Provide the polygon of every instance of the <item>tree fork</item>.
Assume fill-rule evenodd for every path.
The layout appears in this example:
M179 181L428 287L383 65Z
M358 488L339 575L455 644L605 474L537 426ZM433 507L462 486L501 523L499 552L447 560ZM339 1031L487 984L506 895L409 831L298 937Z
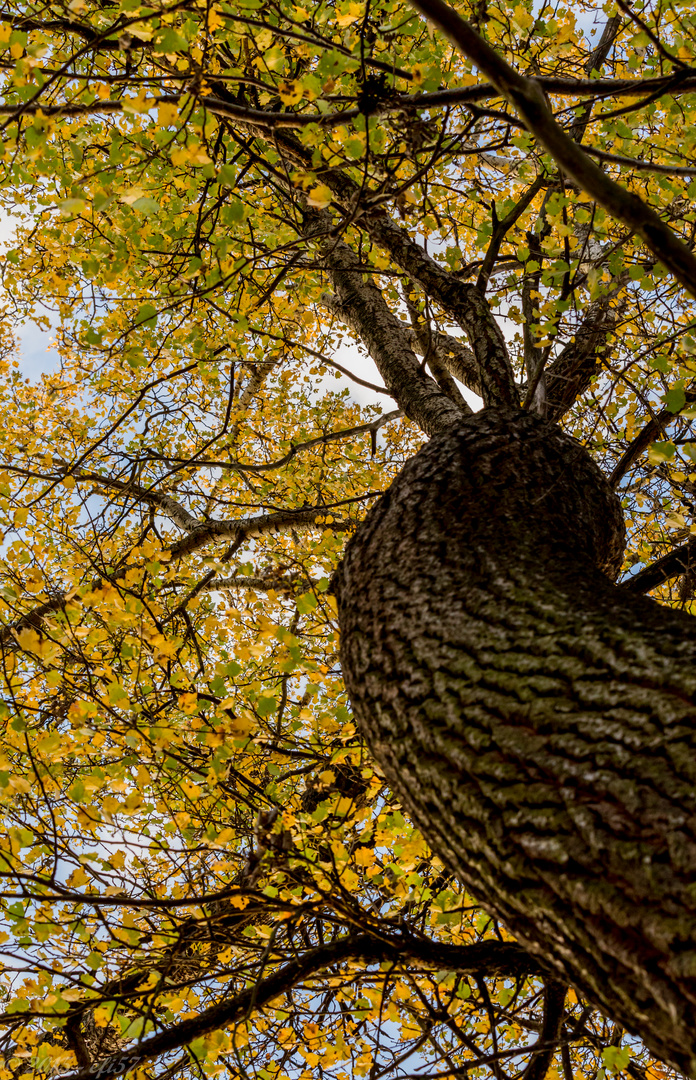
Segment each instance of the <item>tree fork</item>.
M436 436L407 465L353 538L334 580L342 635L341 659L356 718L377 760L435 851L488 911L501 920L546 968L644 1041L653 1053L690 1075L696 1075L696 714L696 620L615 586L625 541L619 500L582 446L547 421L517 410L488 409Z

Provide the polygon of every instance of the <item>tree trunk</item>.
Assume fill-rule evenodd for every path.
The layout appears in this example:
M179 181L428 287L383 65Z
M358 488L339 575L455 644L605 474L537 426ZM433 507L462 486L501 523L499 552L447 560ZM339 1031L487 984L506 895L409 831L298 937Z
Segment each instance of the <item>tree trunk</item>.
M356 718L377 760L432 847L478 901L551 971L644 1041L653 1053L691 1075L696 1075L696 675L696 620L614 585L625 539L619 502L583 448L558 428L527 413L491 408L435 437L411 460L354 537L334 581L342 635L341 659Z

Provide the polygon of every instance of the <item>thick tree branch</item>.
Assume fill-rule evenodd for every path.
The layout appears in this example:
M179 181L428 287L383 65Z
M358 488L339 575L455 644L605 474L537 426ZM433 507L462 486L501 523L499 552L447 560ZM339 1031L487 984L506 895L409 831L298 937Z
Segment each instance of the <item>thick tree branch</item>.
M433 331L430 340L431 348L437 352L438 357L452 376L473 392L481 396L481 389L478 364L472 350L466 346L463 340L440 331ZM321 299L322 304L359 337L359 332L350 311L341 307L332 294L324 293ZM402 323L402 328L407 337L411 349L419 355L424 356L425 350L419 337L414 328Z
M183 537L170 547L170 559L176 559L188 555L214 541L227 540L243 542L269 534L292 530L304 532L316 526L342 532L351 528L351 522L336 520L332 507L314 507L306 510L290 510L261 515L247 519L199 522ZM47 601L38 605L15 621L0 628L0 645L12 647L16 644L16 635L25 629L39 629L46 618L64 609L72 594L61 592ZM123 566L103 579L115 583L125 575L130 566ZM101 578L92 585L98 589L102 583Z
M69 464L64 462L66 475L72 475L77 482L87 481L97 486L115 491L124 496L128 496L159 509L177 525L184 530L189 531L195 528L201 523L191 514L175 499L171 496L151 490L131 481L122 481L85 470L73 470L71 473Z
M692 537L686 543L663 556L655 562L636 573L621 583L621 587L632 592L643 594L651 591L673 578L693 570L696 566L696 537Z
M83 1069L65 1076L63 1080L109 1080L142 1063L187 1045L195 1039L245 1018L253 1009L260 1009L302 981L316 975L328 966L351 960L373 963L387 960L396 964L408 960L473 975L516 977L541 974L541 969L533 958L516 944L490 941L461 948L407 939L378 940L368 935L343 938L336 942L311 950L250 987L191 1018L169 1028L100 1063L94 1069Z
M294 577L276 577L272 576L264 577L239 574L227 577L213 577L206 586L207 591L234 589L250 589L265 592L274 592L282 595L293 596L300 592L305 592L307 588L307 581L298 575Z
M603 296L590 305L580 326L574 331L573 339L566 344L546 372L547 417L558 422L573 404L587 389L592 379L598 370L602 357L606 355L607 336L614 331L620 314L610 304L611 295Z
M478 365L481 394L486 404L519 405L519 393L515 385L508 350L501 330L484 296L475 285L463 281L440 265L410 235L408 231L389 216L370 192L364 190L339 169L328 169L322 173L322 178L334 195L349 219L365 230L373 241L386 250L399 268L422 287L425 293L449 315L466 333ZM287 135L277 135L275 141L278 148L284 150L292 160L306 168L311 167L311 157L298 141Z
M502 333L484 296L473 284L464 282L440 266L416 241L412 240L407 230L398 225L381 208L359 217L357 223L365 228L371 238L389 253L397 265L422 287L428 296L459 324L465 332L476 359L481 395L487 405L499 403L515 405L519 404L518 392L514 382L508 351ZM327 186L332 187L332 176L325 176Z
M610 51L621 24L621 17L615 14L605 25L601 38L591 53L585 65L585 74L590 78L593 70L600 71ZM570 128L570 135L576 142L582 142L585 133L591 116L594 102L591 100L586 102L579 117L573 123Z
M522 1080L544 1080L557 1050L562 1031L565 1014L564 1005L568 987L558 982L550 980L545 984L543 1004L543 1021L538 1041L534 1049L532 1058L522 1076Z
M444 430L463 415L463 410L454 404L433 380L421 369L402 323L390 310L381 292L370 278L364 281L362 265L350 246L328 234L326 215L310 212L306 216L309 231L319 242L326 268L334 288L337 304L333 310L350 312L351 327L357 331L378 368L387 388L408 417L416 422L427 435Z
M696 297L696 257L654 210L637 195L623 187L604 173L555 120L546 103L543 90L537 81L520 75L464 20L442 0L410 0L413 6L443 31L460 51L472 60L515 108L528 129L565 172L615 219L621 221L640 236L646 245L688 291Z
M187 535L172 545L170 551L172 560L180 558L215 540L246 541L267 535L291 530L298 531L306 531L322 523L322 519L330 518L330 522L324 526L340 532L351 527L348 522L337 522L334 517L335 510L330 507L315 507L305 510L290 510L260 515L253 518L211 521L202 522Z
M449 370L439 353L430 321L419 309L412 293L412 283L408 280L403 283L403 294L410 320L412 329L419 347L417 351L421 352L433 377L441 389L463 412L471 414L472 410L464 398Z

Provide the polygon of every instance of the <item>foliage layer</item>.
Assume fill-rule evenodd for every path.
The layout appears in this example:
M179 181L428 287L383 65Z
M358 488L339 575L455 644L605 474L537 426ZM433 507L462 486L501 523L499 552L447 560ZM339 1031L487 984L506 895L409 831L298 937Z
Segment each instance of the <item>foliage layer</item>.
M413 11L398 3L122 2L73 3L6 3L0 12L3 146L1 200L21 220L3 261L1 557L4 1063L7 1078L77 1069L83 1076L241 1073L269 1080L331 1076L493 1075L498 1079L629 1071L637 1080L663 1072L634 1041L543 972L438 864L369 759L353 724L338 668L335 610L327 587L349 533L425 438L479 404L509 400L544 412L587 446L620 493L630 532L624 570L634 587L690 611L694 584L690 563L696 452L688 430L694 394L694 302L637 232L588 196L530 134L507 99ZM694 234L694 14L678 0L643 10L478 1L462 10L497 53L543 89L563 130L691 246ZM13 347L12 323L33 316L54 327L59 361L37 380L24 378ZM379 374L370 376L356 348L373 359Z

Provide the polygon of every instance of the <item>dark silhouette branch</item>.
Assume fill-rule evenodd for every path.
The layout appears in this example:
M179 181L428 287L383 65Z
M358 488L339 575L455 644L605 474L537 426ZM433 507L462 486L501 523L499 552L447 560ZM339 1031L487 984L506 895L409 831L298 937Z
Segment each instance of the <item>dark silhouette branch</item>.
M696 386L685 390L685 400L680 410L674 411L665 407L650 419L633 439L619 460L609 477L609 483L616 488L625 475L640 456L660 435L665 433L666 427L678 416L680 411L696 401Z
M621 583L622 588L634 593L644 594L651 591L673 578L689 572L696 566L696 536L678 548L674 549Z
M541 76L536 80L546 94L587 98L595 101L613 97L638 97L645 95L652 101L665 94L676 95L692 91L696 86L696 72L688 68L685 74L681 72L659 78L589 80ZM301 130L313 124L327 131L356 119L361 115L359 107L330 113L279 111L252 108L214 95L201 95L198 99L205 108L218 117L257 127L266 131ZM470 86L410 95L398 94L375 105L374 115L383 115L408 109L428 109L481 102L498 96L499 92L490 82ZM33 116L39 112L53 118L122 113L124 103L119 99L106 99L87 103L74 102L55 104L0 105L0 116ZM159 103L178 103L187 91L179 94L152 94L153 101ZM114 51L120 47L113 41L101 41L99 48ZM145 42L137 42L138 47L144 48Z
M564 1005L568 987L556 981L550 980L544 986L543 1011L543 1019L538 1041L533 1050L533 1055L520 1080L544 1080L552 1063L562 1035L565 1012Z
M388 960L395 964L405 961L413 961L470 975L517 977L542 974L542 970L535 960L516 944L491 941L460 948L407 939L378 939L369 935L342 938L333 943L310 950L252 986L189 1019L173 1026L90 1068L67 1074L63 1080L109 1080L142 1063L187 1045L195 1039L245 1018L251 1011L260 1009L302 981L316 975L326 967L349 960L359 960L370 963Z
M510 212L502 220L496 221L483 263L476 282L476 286L481 292L485 293L490 276L497 260L501 245L507 233L532 202L537 193L545 186L546 178L541 175L535 179Z

